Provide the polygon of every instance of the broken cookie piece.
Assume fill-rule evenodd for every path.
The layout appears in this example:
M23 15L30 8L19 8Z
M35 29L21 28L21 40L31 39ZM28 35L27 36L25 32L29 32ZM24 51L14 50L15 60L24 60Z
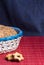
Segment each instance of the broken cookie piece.
M10 61L14 58L12 58L12 54L7 54L9 55L6 55L5 59Z

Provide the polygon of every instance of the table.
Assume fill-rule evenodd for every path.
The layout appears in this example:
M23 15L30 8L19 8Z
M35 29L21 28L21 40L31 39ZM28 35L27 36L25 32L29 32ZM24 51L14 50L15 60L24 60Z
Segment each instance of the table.
M30 36L26 37L26 36L22 38L19 46L16 51L11 52L11 53L18 52L22 53L24 57L24 61L18 62L14 62L6 61L5 59L5 55L9 53L3 54L1 54L0 57L0 65L44 65L44 37L40 36Z

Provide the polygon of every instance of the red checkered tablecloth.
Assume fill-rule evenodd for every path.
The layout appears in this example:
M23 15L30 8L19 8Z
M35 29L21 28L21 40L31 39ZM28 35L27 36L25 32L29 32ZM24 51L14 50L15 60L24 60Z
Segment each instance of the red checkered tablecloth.
M0 57L0 65L44 65L44 37L40 36L36 37L38 36L32 36L34 37L31 36L29 37L24 37L22 38L19 46L16 51L11 52L11 53L18 52L22 53L24 57L24 61L18 62L14 62L6 61L5 59L5 55L9 53L3 54L1 54Z

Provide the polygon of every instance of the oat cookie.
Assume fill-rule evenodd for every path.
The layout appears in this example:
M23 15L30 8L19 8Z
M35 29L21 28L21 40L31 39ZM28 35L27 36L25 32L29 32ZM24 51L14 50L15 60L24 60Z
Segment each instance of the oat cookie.
M16 35L17 34L16 30L15 30L12 28L8 26L2 25L0 25L0 38L3 38L9 36Z

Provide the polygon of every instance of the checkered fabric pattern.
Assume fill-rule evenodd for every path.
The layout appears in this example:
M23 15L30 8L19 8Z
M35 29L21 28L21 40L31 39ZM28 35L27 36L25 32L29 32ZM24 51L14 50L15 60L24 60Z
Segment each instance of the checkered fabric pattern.
M0 65L44 65L44 37L40 36L42 37L38 36L39 37L35 36L32 37L33 36L31 36L29 37L24 37L22 38L19 46L16 51L10 52L13 53L18 52L23 54L24 58L24 60L20 62L14 62L6 61L5 58L6 54L7 54L9 53L3 54L1 54L0 57Z

